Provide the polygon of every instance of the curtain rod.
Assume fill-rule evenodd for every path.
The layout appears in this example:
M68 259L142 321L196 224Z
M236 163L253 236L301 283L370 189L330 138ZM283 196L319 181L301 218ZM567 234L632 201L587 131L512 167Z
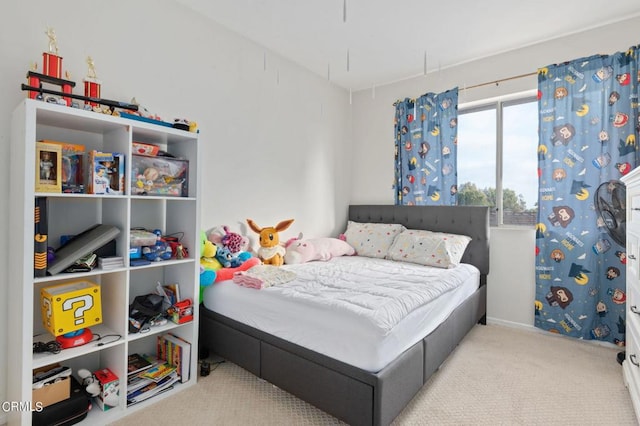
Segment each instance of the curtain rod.
M499 85L499 83L512 80L526 77L536 75L538 74L537 70L536 72L533 72L519 75L501 79L489 82L482 83L460 89L458 90L467 90L475 88L477 88L489 85Z
M492 85L499 85L499 83L535 75L539 73L537 71L533 72L527 73L505 78L483 83L478 84L467 87L463 87L462 89L457 89L460 91L464 91L485 86ZM399 99L392 104L395 106L403 100Z

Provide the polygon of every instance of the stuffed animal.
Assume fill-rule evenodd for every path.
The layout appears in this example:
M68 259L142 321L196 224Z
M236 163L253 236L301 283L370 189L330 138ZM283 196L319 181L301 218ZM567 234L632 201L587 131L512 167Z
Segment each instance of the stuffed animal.
M215 245L208 240L205 232L201 232L200 280L201 292L203 288L208 286L214 283L217 275L216 271L222 267L222 266L215 257L217 249Z
M211 241L211 234L207 235L205 232L201 232L200 285L200 300L202 300L202 293L206 287L220 281L228 280L233 278L233 274L238 271L244 271L261 263L260 259L253 257L249 252L240 252L237 256L237 261L241 263L236 267L224 267L216 257L217 252L221 249Z
M254 232L258 233L260 238L259 242L260 246L258 250L258 256L264 264L277 266L281 266L284 262L285 248L279 244L279 232L286 230L295 219L291 219L279 222L275 227L269 227L261 228L250 219L246 219L249 226Z
M244 251L246 251L249 245L249 238L236 233L229 230L228 226L224 225L223 229L225 233L222 237L221 240L222 245L228 249L232 253L238 253Z
M319 238L303 240L301 233L297 238L289 240L285 243L286 251L283 261L287 264L296 264L303 263L315 260L327 261L333 257L355 254L355 249L346 242L336 238Z
M233 253L225 246L218 246L215 257L220 263L224 268L235 268L241 265L243 262L239 256L239 253Z

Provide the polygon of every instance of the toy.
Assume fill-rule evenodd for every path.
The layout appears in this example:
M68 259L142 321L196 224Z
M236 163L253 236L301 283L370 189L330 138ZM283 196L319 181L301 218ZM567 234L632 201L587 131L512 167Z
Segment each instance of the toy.
M149 156L132 154L132 175L136 178L131 180L131 195L155 195L185 197L189 195L188 183L189 163L187 160L162 156Z
M315 260L327 261L334 257L355 254L355 249L345 241L338 238L319 238L303 240L301 232L298 237L287 241L285 245L286 249L283 261L287 264L296 264L303 263Z
M216 279L216 271L222 267L219 261L215 258L217 247L207 239L206 233L203 231L201 234L201 249L200 268L201 266L200 281L201 289L214 283Z
M106 411L117 406L119 399L119 379L112 371L107 368L93 372L93 374L98 384L100 390L95 399L99 408ZM91 385L86 388L88 390Z
M199 300L202 301L205 288L211 285L216 281L217 275L216 269L222 268L221 266L215 258L216 246L207 239L206 233L202 230L201 235L201 243L200 274Z
M248 237L231 231L227 225L223 225L213 228L208 234L208 240L219 246L225 246L233 253L248 251L250 242Z
M249 244L249 238L236 233L229 231L228 226L224 225L223 229L225 233L222 237L221 241L222 245L229 249L230 253L238 253L247 249Z
M154 261L169 260L173 255L171 247L167 243L162 240L162 233L158 228L152 232L156 235L156 240L154 245L146 246L142 247L142 255L146 260L150 261Z
M284 263L285 248L279 244L279 233L285 230L293 223L294 219L291 219L279 222L275 227L269 227L261 228L250 219L246 219L250 228L260 236L260 247L257 254L264 264L280 266Z
M238 257L238 253L232 253L227 247L223 246L218 246L215 257L221 264L224 268L237 267L242 264L242 260Z

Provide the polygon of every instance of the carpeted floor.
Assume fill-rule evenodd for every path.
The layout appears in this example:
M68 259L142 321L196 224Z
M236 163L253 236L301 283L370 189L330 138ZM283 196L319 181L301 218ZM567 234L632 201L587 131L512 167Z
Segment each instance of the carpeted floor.
M443 365L396 419L393 425L633 425L637 423L628 393L623 382L621 366L616 362L617 349L547 334L495 325L475 327ZM199 379L197 385L120 420L115 426L150 424L161 425L201 424L224 425L325 425L342 424L338 420L230 363L221 363L209 376Z

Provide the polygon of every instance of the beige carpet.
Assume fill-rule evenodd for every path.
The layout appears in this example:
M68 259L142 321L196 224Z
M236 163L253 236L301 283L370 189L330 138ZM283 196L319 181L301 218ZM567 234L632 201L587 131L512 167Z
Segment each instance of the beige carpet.
M393 425L637 425L628 392L623 383L621 366L616 362L617 349L547 334L495 325L475 327L438 371L396 419ZM323 425L342 424L338 420L230 363L221 363L208 377L200 378L197 385L122 419L115 425L205 425Z

